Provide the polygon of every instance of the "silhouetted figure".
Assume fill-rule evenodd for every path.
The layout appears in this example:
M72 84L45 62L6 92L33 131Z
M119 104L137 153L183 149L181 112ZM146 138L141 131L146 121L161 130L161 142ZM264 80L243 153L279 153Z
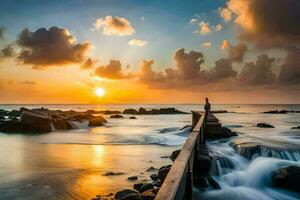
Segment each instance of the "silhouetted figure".
M205 103L204 108L206 115L207 117L207 115L210 111L211 107L211 103L210 105L208 98L205 98Z

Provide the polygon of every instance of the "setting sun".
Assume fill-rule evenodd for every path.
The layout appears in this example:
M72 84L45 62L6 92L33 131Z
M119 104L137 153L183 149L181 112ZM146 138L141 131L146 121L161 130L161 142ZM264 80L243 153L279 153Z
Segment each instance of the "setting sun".
M101 97L103 97L105 94L105 90L102 88L97 88L93 91L95 92L96 96Z

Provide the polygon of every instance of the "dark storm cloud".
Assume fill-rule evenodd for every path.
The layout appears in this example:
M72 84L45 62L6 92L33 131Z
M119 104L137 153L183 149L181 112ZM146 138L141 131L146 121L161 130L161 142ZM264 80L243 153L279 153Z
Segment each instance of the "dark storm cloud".
M285 63L281 66L281 70L279 76L279 81L284 84L299 84L300 82L300 50L298 49L294 49L290 51L289 50L285 61Z
M240 43L235 46L231 45L230 46L228 52L229 50L229 57L232 61L237 62L242 62L245 54L247 50L247 48L246 44L242 43Z
M273 65L275 60L274 58L270 58L267 54L263 54L259 56L258 55L256 62L254 63L252 62L246 63L242 69L241 73L239 74L239 78L240 82L249 85L259 85L272 84L276 81L276 76L273 71Z
M90 42L77 43L75 37L71 35L67 29L55 27L52 27L47 30L46 28L41 28L33 32L28 29L24 29L19 36L16 42L22 49L17 58L25 64L32 65L36 68L43 68L54 65L58 66L68 64L81 63L86 59L86 55L91 46Z

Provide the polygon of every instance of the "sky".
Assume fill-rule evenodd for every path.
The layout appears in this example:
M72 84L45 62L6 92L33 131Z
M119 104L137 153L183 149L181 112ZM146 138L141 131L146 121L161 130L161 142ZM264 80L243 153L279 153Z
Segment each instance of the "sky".
M138 103L202 103L204 98L209 97L213 103L262 103L266 104L293 103L300 103L300 0L294 0L167 0L163 1L155 0L59 0L22 0L0 0L0 104L51 103L115 103L119 104ZM98 87L106 91L104 96L95 95Z

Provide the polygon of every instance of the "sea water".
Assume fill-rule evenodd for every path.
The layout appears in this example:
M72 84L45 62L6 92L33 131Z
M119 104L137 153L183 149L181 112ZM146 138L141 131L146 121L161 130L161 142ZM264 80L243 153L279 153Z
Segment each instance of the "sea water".
M54 131L50 133L38 135L4 134L0 133L0 199L90 199L99 194L106 194L127 188L131 188L135 182L126 180L131 176L138 176L139 180L149 179L149 175L154 172L146 172L149 167L159 168L172 162L165 157L182 146L189 134L189 129L184 127L191 124L191 114L179 115L136 115L137 119L129 119L130 114L121 119L111 119L107 116L108 123L102 127L88 128L86 124L81 124L78 130L62 131ZM300 105L213 105L213 110L222 110L233 111L228 113L216 114L224 126L238 132L240 136L227 140L208 141L209 145L214 152L224 158L224 161L213 162L212 173L221 186L223 190L202 192L195 189L194 198L198 199L299 199L295 194L286 191L272 188L270 181L271 172L280 167L290 165L299 165L300 161L299 153L300 137L300 130L292 130L291 127L300 125L300 113L276 114L262 114L262 112L276 109L295 110L300 110ZM122 111L126 108L136 108L143 107L147 109L154 108L174 107L181 111L202 110L203 105L1 105L0 109L13 110L21 107L34 108L44 107L54 109L84 111L89 109L98 110L118 110ZM233 144L243 141L253 141L265 144L266 148L259 154L247 159L239 154L240 149L234 149ZM270 123L276 127L272 129L265 129L254 127L259 122ZM117 176L103 176L108 171L125 173ZM271 146L279 147L277 151L267 148Z

